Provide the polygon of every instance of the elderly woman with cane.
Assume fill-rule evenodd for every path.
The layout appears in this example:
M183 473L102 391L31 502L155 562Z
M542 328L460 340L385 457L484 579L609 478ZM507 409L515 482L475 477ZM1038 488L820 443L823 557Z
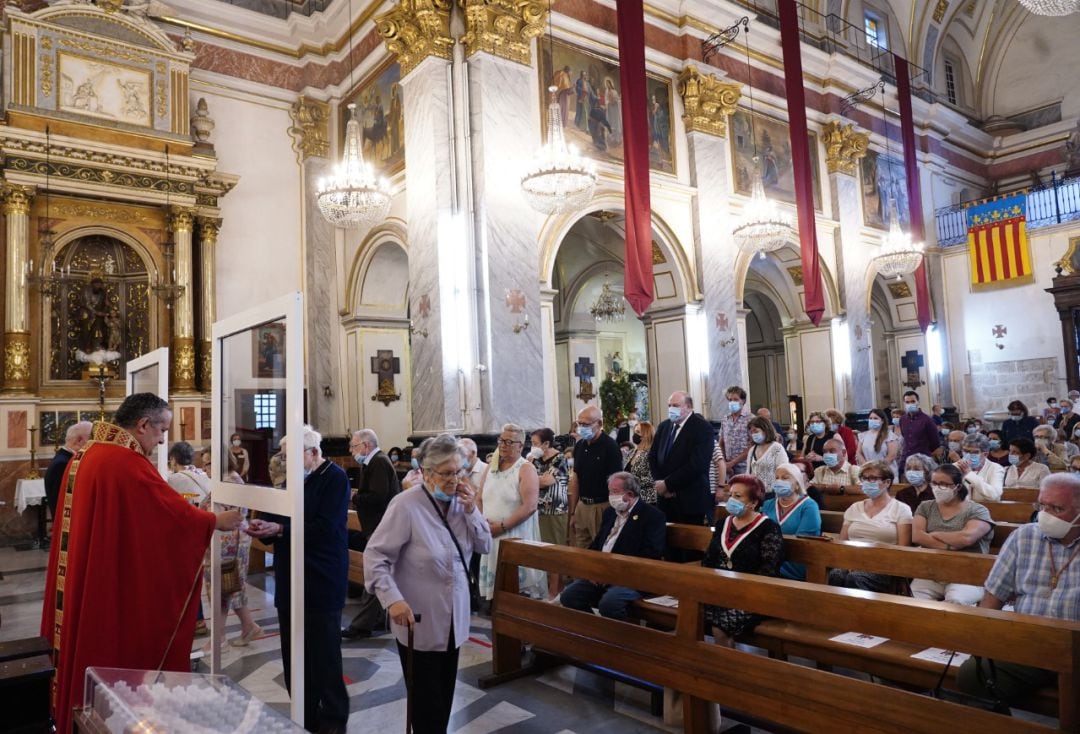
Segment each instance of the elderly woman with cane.
M470 621L470 590L468 560L474 552L489 553L492 541L489 526L476 505L476 495L463 468L465 453L457 439L447 433L424 441L414 455L419 459L423 482L394 497L364 552L365 584L390 615L407 684L425 692L424 705L411 713L415 734L441 734L447 730L455 689L459 650L468 637ZM415 650L409 647L415 636Z

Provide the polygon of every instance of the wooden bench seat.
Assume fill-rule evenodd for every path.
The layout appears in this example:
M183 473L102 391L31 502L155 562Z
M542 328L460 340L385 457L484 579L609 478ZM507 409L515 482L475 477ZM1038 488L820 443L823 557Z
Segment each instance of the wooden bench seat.
M1016 487L1012 488L1007 488L1003 490L1002 500L1007 501L1034 503L1038 501L1038 495L1039 491L1037 488Z
M1034 509L1032 503L1028 502L1011 501L989 502L980 503L988 509L992 519L996 522L1007 522L1021 524L1030 522Z

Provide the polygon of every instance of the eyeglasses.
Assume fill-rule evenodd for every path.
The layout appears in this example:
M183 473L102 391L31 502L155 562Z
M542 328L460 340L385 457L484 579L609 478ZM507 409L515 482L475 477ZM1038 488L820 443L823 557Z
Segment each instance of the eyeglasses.
M499 438L497 442L499 446L511 446L524 443L524 442L512 439L507 439Z
M578 421L577 424L578 427L586 427L594 424L600 422L598 421L592 421L584 422Z
M861 474L859 478L862 480L871 481L885 481L885 478L882 476L876 476Z
M1054 505L1036 502L1037 503L1033 503L1033 508L1037 511L1046 511L1055 515L1064 515L1069 511L1068 508Z
M464 478L469 473L464 468L459 470L443 471L432 470L428 473L445 480L453 478Z

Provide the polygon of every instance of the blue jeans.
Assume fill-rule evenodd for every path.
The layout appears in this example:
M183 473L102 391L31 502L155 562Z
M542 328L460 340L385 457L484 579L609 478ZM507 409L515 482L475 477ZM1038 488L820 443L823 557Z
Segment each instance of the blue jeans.
M624 587L603 585L584 580L575 580L562 591L560 598L562 606L581 611L591 612L594 607L598 607L601 616L621 620L628 620L628 607L643 596L639 591Z

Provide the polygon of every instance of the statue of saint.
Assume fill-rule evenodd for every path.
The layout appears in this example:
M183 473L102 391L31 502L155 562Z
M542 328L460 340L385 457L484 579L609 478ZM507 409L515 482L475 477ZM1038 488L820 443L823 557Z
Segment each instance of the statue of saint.
M109 348L109 329L107 320L109 316L108 295L103 279L95 275L84 288L83 292L82 331L82 341L83 351L89 354Z
M108 336L107 341L108 351L113 352L121 352L123 340L123 325L120 318L119 313L116 309L111 309L106 321Z

